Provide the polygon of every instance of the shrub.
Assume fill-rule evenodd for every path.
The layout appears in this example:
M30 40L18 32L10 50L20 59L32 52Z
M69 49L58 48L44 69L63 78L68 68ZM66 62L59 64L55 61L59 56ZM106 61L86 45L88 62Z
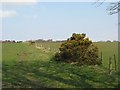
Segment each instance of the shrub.
M74 33L73 32L72 37L68 38L65 42L61 44L60 49L59 47L60 52L55 54L55 60L58 61L72 62L76 62L81 65L85 64L90 65L94 65L98 64L99 65L101 64L101 60L98 59L98 50L97 46L93 45L92 41L90 40L88 39L90 38L86 38L86 34L78 34Z

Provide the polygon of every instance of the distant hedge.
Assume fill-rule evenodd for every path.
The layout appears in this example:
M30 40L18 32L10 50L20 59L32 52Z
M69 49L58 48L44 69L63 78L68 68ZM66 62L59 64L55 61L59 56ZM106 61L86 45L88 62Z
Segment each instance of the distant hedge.
M64 43L61 44L60 49L59 47L60 52L55 54L55 60L58 61L62 61L71 63L72 62L76 62L76 63L81 65L85 64L90 65L94 65L98 64L98 65L102 64L101 60L99 59L98 58L98 50L97 46L93 45L92 41L90 40L88 40L90 39L86 37L86 34L82 33L83 34L79 34L73 33L71 37L67 39Z

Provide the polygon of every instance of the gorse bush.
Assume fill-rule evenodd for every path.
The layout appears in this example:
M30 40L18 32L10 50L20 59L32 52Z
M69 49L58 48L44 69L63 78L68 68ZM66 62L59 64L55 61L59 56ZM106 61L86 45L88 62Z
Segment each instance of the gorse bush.
M55 60L58 61L73 62L75 62L81 65L85 64L89 65L93 65L98 64L98 65L102 63L101 60L98 59L98 48L94 45L93 44L91 40L88 40L90 39L86 37L86 34L79 34L73 33L71 37L67 39L64 43L61 44L60 49L59 47L60 52L55 54Z

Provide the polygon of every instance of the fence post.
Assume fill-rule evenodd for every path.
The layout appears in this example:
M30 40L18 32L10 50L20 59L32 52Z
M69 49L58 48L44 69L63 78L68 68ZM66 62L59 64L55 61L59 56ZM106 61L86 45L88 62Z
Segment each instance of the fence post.
M101 53L101 64L103 60L102 55L102 51Z
M116 57L114 53L114 58L115 68L115 72L117 70L116 65Z
M109 57L109 75L113 74L112 73L112 59L113 58Z

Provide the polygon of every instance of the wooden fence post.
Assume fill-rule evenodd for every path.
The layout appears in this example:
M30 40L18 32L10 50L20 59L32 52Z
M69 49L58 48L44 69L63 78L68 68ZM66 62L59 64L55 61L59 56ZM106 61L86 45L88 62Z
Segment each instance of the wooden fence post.
M116 61L116 57L114 53L114 58L115 68L115 72L117 70Z
M113 58L109 57L109 75L113 74L112 73L112 59Z
M102 55L102 51L101 53L101 64L103 60Z

